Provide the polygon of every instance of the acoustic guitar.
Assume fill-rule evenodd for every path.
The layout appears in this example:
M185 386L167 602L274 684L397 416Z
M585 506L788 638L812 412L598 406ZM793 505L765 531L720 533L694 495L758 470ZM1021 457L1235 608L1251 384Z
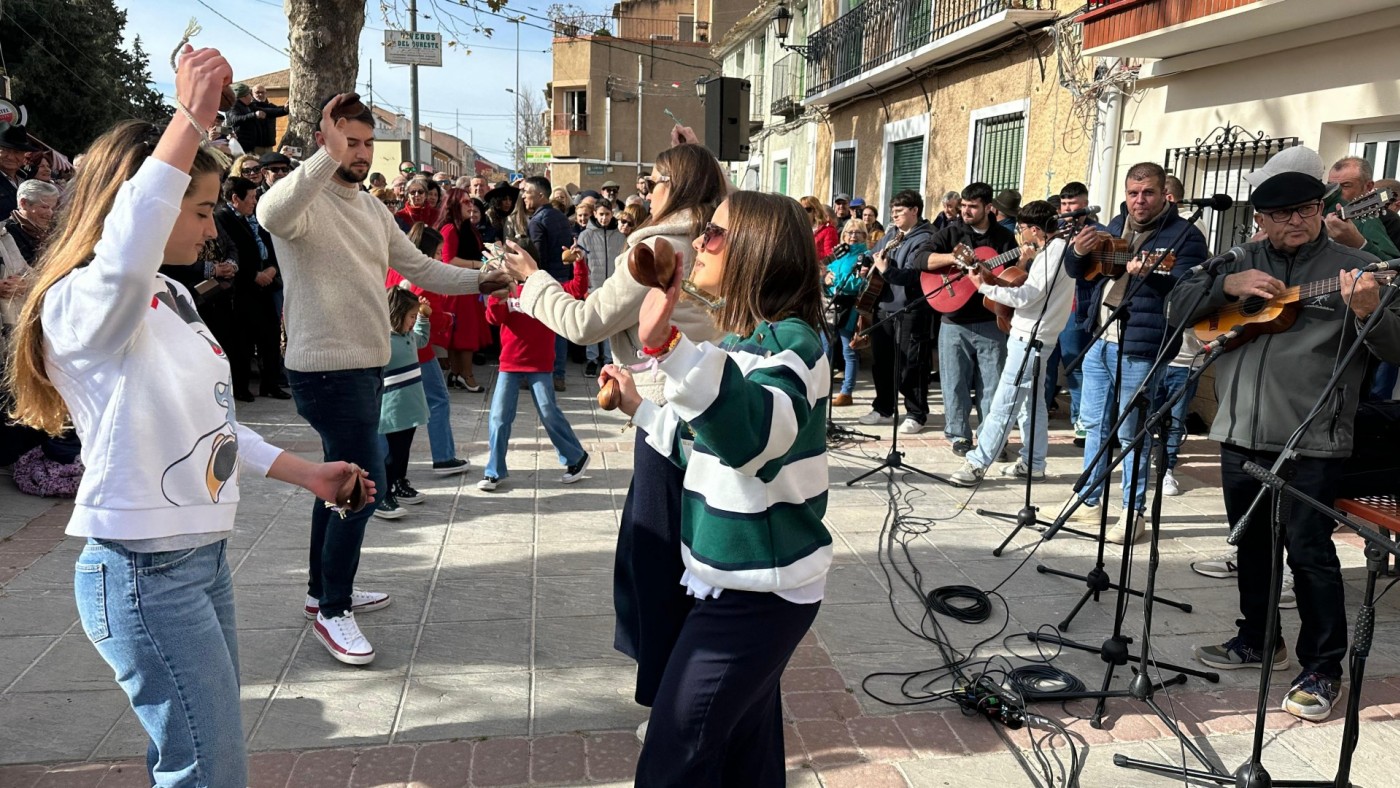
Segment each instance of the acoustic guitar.
M971 283L975 290L979 280L975 275L978 270L985 271L994 277L996 286L1014 288L1022 286L1028 278L1027 270L1018 265L1023 245L996 256L989 254L979 255L978 252L991 252L984 248L974 250L960 244L953 252L958 264L967 274L962 281ZM983 305L995 315L998 328L1005 333L1010 333L1015 307L1000 303L987 296L983 296ZM1013 261L1010 265L1004 261L1007 257Z
M1389 190L1383 189L1376 189L1338 208L1338 215L1345 220L1353 220L1368 218L1381 215L1395 198L1395 194Z
M1327 279L1293 286L1271 299L1252 297L1238 300L1195 324L1193 328L1195 335L1204 343L1214 342L1234 331L1239 332L1223 344L1227 353L1263 335L1280 333L1289 329L1297 319L1303 301L1338 292L1341 286L1339 276ZM1392 280L1399 272L1386 271L1374 274L1381 282Z
M960 243L951 253L957 261L955 266L933 271L926 271L920 275L920 285L926 299L932 308L941 313L952 313L964 307L977 293L977 281L968 275L968 268L980 266L994 274L1000 274L1006 267L1015 263L1020 257L1020 247L999 254L989 247L972 248Z
M865 275L865 283L855 302L854 308L858 315L856 333L849 345L854 349L860 349L868 346L870 339L865 333L874 322L876 311L886 283L878 269L872 265L867 268ZM902 230L895 230L895 234L880 252L886 258L903 242L905 234Z
M1095 232L1096 241L1094 248L1087 256L1090 264L1081 278L1086 281L1093 281L1101 277L1118 278L1126 273L1128 264L1135 258L1140 257L1149 265L1161 258L1156 270L1169 272L1175 264L1175 251L1160 249L1149 251L1132 252L1126 239L1118 238L1104 232Z

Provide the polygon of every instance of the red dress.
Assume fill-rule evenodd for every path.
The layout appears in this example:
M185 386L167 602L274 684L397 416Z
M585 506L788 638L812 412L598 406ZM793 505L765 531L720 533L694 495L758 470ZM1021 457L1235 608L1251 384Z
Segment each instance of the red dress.
M454 315L453 327L443 347L457 351L475 351L493 344L491 325L487 322L483 297L476 295L446 295L446 309ZM447 222L439 230L443 237L440 253L442 260L447 263L459 256L459 250L471 255L471 250L462 248L474 244L479 256L482 244L476 239L474 227L468 230L474 235L465 245L456 225Z

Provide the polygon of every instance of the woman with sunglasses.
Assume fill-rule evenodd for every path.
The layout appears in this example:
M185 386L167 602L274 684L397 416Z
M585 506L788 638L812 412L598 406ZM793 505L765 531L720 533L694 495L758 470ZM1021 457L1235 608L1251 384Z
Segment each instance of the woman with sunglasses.
M644 432L648 448L681 469L686 496L680 516L682 587L695 600L662 675L637 768L636 785L702 788L736 785L764 787L785 785L784 735L779 677L818 613L832 556L832 540L822 521L826 509L828 474L825 435L831 375L819 334L823 322L818 267L808 221L798 204L785 196L738 191L721 204L701 237L695 240L690 283L724 300L713 321L726 336L716 344L696 340L674 323L683 282L680 269L665 289L650 290L641 309L638 336L664 382L665 406L639 396L631 373L610 364L601 379L618 381L622 407Z
M799 200L810 221L818 261L825 261L829 259L838 242L838 233L825 206L815 196L806 196Z
M430 227L437 227L440 213L435 203L430 204L428 195L439 187L426 177L415 177L406 185L404 207L395 214L405 232L414 224L421 222Z
M230 177L240 177L251 181L256 185L261 186L263 179L262 166L258 157L251 154L244 154L236 159L230 168L229 173Z
M505 259L508 270L525 284L520 296L521 309L569 340L584 345L608 339L615 358L632 364L645 345L638 333L639 316L649 288L632 278L626 256L641 243L653 248L664 238L676 252L678 270L688 273L695 253L690 241L700 235L729 189L725 175L714 155L698 144L682 144L661 152L650 175L653 218L633 231L613 266L614 273L582 301L573 298L546 272L540 272L534 259L513 244ZM692 603L679 584L684 568L680 559L680 523L683 471L647 447L647 431L637 430L633 477L621 518L614 574L614 597L617 620L614 647L638 661L636 701L643 706L651 706L673 646ZM715 340L719 335L705 306L688 299L676 306L673 319L695 341ZM646 375L638 384L641 396L658 403L664 402L663 386Z

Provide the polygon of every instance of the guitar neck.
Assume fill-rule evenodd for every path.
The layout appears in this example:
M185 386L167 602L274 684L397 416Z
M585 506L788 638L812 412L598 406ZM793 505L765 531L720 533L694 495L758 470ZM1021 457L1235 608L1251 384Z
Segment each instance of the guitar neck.
M1301 284L1286 289L1272 300L1276 302L1290 303L1331 294L1341 290L1340 277L1333 277L1328 279ZM1374 275L1380 280L1387 281L1395 276L1397 272L1381 272Z

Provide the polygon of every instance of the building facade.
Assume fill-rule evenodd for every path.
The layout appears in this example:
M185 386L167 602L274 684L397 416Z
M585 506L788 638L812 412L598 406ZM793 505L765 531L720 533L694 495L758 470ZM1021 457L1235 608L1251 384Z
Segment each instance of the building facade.
M1342 4L1299 0L1217 0L1206 4L1173 0L1097 0L1080 17L1083 58L1095 59L1097 72L1125 74L1117 95L1101 99L1100 154L1094 169L1117 173L1104 181L1118 189L1105 199L1116 206L1125 170L1135 161L1154 160L1182 179L1188 198L1227 193L1235 203L1228 211L1205 213L1212 248L1222 250L1249 239L1255 228L1247 200L1251 186L1241 178L1283 148L1299 144L1313 147L1327 163L1348 155L1364 156L1373 164L1376 178L1395 178L1400 160L1400 95L1394 75L1400 74L1400 52L1393 43L1400 37L1400 7L1392 0L1356 0Z
M814 193L827 203L840 192L865 199L887 217L890 199L898 192L910 188L923 195L927 213L937 210L942 194L975 181L989 182L995 190L1018 189L1027 201L1057 194L1064 183L1087 178L1090 132L1074 115L1074 97L1057 82L1055 30L1065 12L1082 6L1062 0L809 0L807 15L820 11L822 24L807 36L803 105L826 118L817 130L813 152Z
M805 41L808 26L805 8L794 15L786 43L776 37L773 22L778 0L765 0L734 25L714 47L714 57L721 62L723 76L742 78L750 83L749 131L750 157L747 161L728 162L732 181L741 188L784 194L797 198L814 192L814 151L819 115L803 105L807 61L801 55L782 46Z
M720 71L710 51L715 36L728 28L747 4L734 0L625 0L615 6L612 16L557 16L554 23L553 78L547 92L550 119L551 181L574 190L597 187L609 179L629 187L639 174L648 173L657 153L670 146L670 132L677 119L703 135L703 110L697 90L697 82Z

